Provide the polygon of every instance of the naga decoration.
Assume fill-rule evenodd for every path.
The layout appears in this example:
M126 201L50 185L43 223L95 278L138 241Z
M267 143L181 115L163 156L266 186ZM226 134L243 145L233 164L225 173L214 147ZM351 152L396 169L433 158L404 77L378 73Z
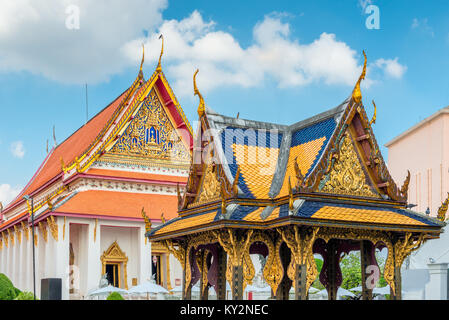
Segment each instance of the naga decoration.
M361 91L360 86L361 81L365 79L366 73L367 58L365 53L363 50L364 60L364 64L362 72L357 82L353 91L352 96L353 101L357 104L360 104L362 101L362 95Z
M319 227L303 229L301 231L299 226L294 226L293 231L291 228L285 229L277 229L284 241L290 249L292 254L292 258L287 270L288 277L295 283L295 265L306 265L306 293L318 274L318 272L312 249L319 229Z
M199 102L198 110L197 111L199 116L201 117L204 115L205 111L205 105L203 97L199 91L196 82L196 77L199 70L197 69L194 74L193 78L194 90L194 95L196 95L198 96L200 101Z
M400 190L400 192L403 196L406 200L408 196L408 191L410 180L411 175L409 170L407 170L407 176Z
M140 66L139 71L138 77L141 79L143 78L143 72L142 70L144 62L144 45L142 42L142 57Z
M425 239L424 240L425 234L421 233L417 239L412 237L412 233L408 232L402 240L398 240L394 245L395 261L395 267L400 268L403 262L408 255L412 252L416 250L424 243Z
M374 124L375 124L376 120L377 108L375 103L373 99L372 101L374 108L374 113L372 118L369 123L370 123L370 126Z
M51 216L47 218L47 223L51 233L54 239L54 240L58 241L58 226L54 218L54 216Z
M441 221L444 221L446 218L446 214L448 209L449 203L449 193L448 191L448 196L446 199L439 208L438 210L437 219Z
M294 207L294 203L293 194L291 183L290 177L289 175L288 184L289 200L289 210L292 211L293 211Z
M160 55L158 63L156 70L157 73L161 73L162 72L161 61L163 53L164 45L164 39L162 33L159 37L162 41L162 43Z
M296 156L294 163L294 167L297 181L296 188L298 192L303 183L305 178L302 173L300 169L298 163L297 158Z
M208 272L207 259L210 252L209 250L205 249L201 249L196 256L196 262L199 270L201 274L202 282L201 293L203 293L209 283L208 282Z
M150 231L151 231L152 224L150 219L149 218L146 214L145 209L144 211L144 207L142 207L141 214L144 220L145 224L145 231L146 233Z

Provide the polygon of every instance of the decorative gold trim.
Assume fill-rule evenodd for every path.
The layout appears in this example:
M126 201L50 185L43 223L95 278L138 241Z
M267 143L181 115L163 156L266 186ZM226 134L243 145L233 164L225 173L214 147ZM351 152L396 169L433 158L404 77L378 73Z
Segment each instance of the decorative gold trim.
M22 229L27 241L29 241L29 237L30 227L26 225L25 221L21 221Z
M6 240L5 241L5 244L6 248L9 248L9 241L8 236L6 232L2 232L1 235L2 233L2 239Z
M374 113L372 118L369 123L370 123L370 125L371 127L374 123L375 125L376 120L377 108L375 103L373 99L372 101L374 108Z
M98 219L96 217L95 221L94 230L93 232L94 242L96 242L97 226L98 224Z
M48 234L47 227L42 221L38 223L39 230L41 231L43 237L45 242L49 241L48 240Z
M197 111L199 116L201 117L204 115L205 111L205 103L203 97L199 91L196 82L196 77L199 70L197 69L194 74L193 79L194 91L194 95L196 95L198 96L200 101L199 102L198 110Z
M437 218L441 221L445 221L446 219L446 214L448 209L449 203L449 193L448 191L448 196L446 199L439 208L438 211Z
M318 272L312 249L315 240L320 227L311 227L304 229L296 226L284 229L276 229L280 234L287 245L290 249L292 254L292 258L287 270L288 277L293 281L293 286L295 283L295 265L306 265L307 273L306 293L318 274Z
M150 231L151 231L152 224L150 219L149 218L146 214L145 209L144 211L144 207L142 207L141 214L144 220L145 224L145 231L146 233ZM146 237L145 238L146 240Z
M156 70L157 73L161 73L162 72L161 61L163 53L164 45L164 39L162 33L159 37L159 39L162 39L162 43L160 55L158 63Z
M21 244L22 236L21 231L17 224L15 225L14 226L15 234L17 235L17 239L19 243L19 245Z
M128 258L124 252L121 249L116 240L109 247L106 251L104 251L100 258L102 265L102 274L105 274L106 270L106 264L118 264L119 268L119 287L122 288L120 273L121 271L120 267L120 263L123 263L124 277L124 286L126 290L128 290L127 277L127 266Z
M14 246L15 243L14 238L14 233L10 231L12 230L10 228L8 229L7 230L9 237L11 245L12 246Z
M57 223L54 218L54 216L49 216L47 219L47 224L49 228L53 238L54 238L54 240L58 241L58 227Z
M363 51L364 59L364 64L362 72L356 84L352 94L352 98L356 104L358 104L362 102L362 94L360 88L360 84L363 79L365 79L366 71L367 58L366 57L365 51Z

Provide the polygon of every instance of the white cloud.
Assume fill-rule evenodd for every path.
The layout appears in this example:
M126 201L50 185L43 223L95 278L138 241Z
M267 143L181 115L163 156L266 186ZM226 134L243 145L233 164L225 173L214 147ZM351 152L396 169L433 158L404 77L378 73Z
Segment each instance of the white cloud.
M167 0L137 0L129 1L107 0L49 0L45 1L23 0L0 1L0 71L19 71L24 70L43 75L48 78L67 83L77 83L106 81L110 76L122 71L131 62L124 58L119 49L127 42L142 35L144 30L150 30L162 22L161 12L167 5ZM66 28L66 20L69 16L65 10L71 5L79 6L80 11L80 26L79 30Z
M22 141L16 141L11 143L10 150L13 156L20 159L24 157L25 153L25 149Z
M5 208L7 204L11 202L21 191L23 187L18 186L14 187L8 184L0 184L0 202L2 202L3 206L3 208Z
M159 55L161 43L158 37L161 32L165 40L163 67L172 82L178 95L192 95L192 76L196 68L200 69L198 84L205 91L224 86L258 87L268 78L280 87L297 87L316 82L322 82L329 85L340 85L353 86L361 71L362 53L351 48L332 33L323 33L311 43L303 43L291 36L291 26L283 21L285 14L270 14L254 26L252 42L246 47L242 47L237 39L228 31L218 30L215 21L205 21L198 11L181 20L162 20L162 12L167 5L167 0L136 0L129 2L98 0L94 1L80 0L50 0L46 2L28 0L0 1L0 71L10 71L27 70L61 82L77 83L106 81L111 75L120 73L126 66L138 66L141 56L141 43L145 43L145 66L154 65ZM70 30L65 27L66 7L73 4L80 7L80 30ZM374 80L367 78L364 85L369 85Z
M430 34L432 38L435 35L433 29L428 23L428 19L427 18L417 19L419 18L414 18L412 22L411 29L419 30L422 32L426 34Z
M268 15L253 28L253 43L246 48L242 48L238 41L229 33L215 30L214 21L205 22L199 12L194 11L190 16L180 21L174 20L164 21L157 33L150 34L147 38L140 38L129 42L123 49L126 55L137 63L142 42L152 51L147 61L156 62L159 55L160 46L159 33L164 34L164 69L174 81L175 90L179 95L192 94L192 76L196 68L201 69L197 81L202 90L206 91L218 87L232 85L247 87L259 86L268 77L274 79L279 87L289 87L302 86L315 82L321 81L329 85L354 85L362 69L361 54L352 49L344 42L338 40L335 34L322 33L319 38L310 43L300 43L298 39L292 38L290 24L282 22L282 15ZM401 65L395 60L384 60L383 64L376 66L380 68L386 68L385 73L398 77ZM374 82L368 77L363 85L368 86Z
M392 59L381 59L383 58L376 60L374 64L378 67L384 70L385 74L394 78L402 78L403 75L407 69L407 67L402 65L398 62L398 58Z

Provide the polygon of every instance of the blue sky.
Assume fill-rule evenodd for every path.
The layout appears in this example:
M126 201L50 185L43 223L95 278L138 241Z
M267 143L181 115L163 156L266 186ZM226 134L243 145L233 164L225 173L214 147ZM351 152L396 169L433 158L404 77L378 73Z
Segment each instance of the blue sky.
M361 69L363 49L368 55L368 74L362 90L364 103L369 116L374 111L370 100L375 99L378 110L374 129L379 145L384 144L414 124L449 104L449 34L449 1L349 1L190 1L136 0L132 2L72 0L56 1L7 0L0 3L0 120L0 201L7 202L26 184L46 155L46 140L52 146L52 126L56 126L56 140L60 142L85 123L85 94L84 83L88 83L90 117L102 109L131 84L137 74L141 55L141 42L145 43L144 73L147 78L154 70L160 47L159 33L163 32L166 44L162 63L163 69L191 123L195 125L197 101L190 80L196 67L200 69L198 84L207 104L219 113L234 117L239 111L241 118L290 124L338 105L350 94ZM367 5L375 5L379 10L380 29L367 29L365 21L371 15L364 12ZM79 9L79 27L67 27L67 20L74 12L72 6ZM387 159L387 150L382 146L383 155Z

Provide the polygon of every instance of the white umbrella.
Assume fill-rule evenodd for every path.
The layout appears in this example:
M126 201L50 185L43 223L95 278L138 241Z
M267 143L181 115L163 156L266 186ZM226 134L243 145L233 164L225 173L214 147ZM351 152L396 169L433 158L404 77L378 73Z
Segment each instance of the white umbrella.
M382 295L390 294L390 288L387 284L387 286L379 288L377 288L377 287L373 289L373 293L378 294L384 294Z
M311 286L309 289L309 294L314 294L320 291L320 290L315 288ZM293 286L292 286L289 292L290 293L294 293L294 289L295 290Z
M359 287L355 287L348 290L352 291L357 292L362 292L362 286L357 286Z
M345 296L354 297L356 296L351 292L345 289L340 287L337 291L337 297ZM319 294L326 297L328 296L327 290L325 289L324 289L320 291Z
M271 293L271 287L269 286L262 287L258 287L253 285L248 284L245 289L245 292L266 292Z
M373 293L378 294L390 294L390 288L387 284L387 286L379 288L375 287L372 291ZM351 291L358 292L362 292L362 286L359 286L354 288L348 289Z
M170 292L174 292L179 293L177 292L182 292L182 286L177 286L173 287L170 291ZM192 286L192 292L200 292L200 290L199 285L195 284L197 285Z
M165 288L161 286L149 281L147 281L139 285L133 287L127 292L130 293L170 293Z
M108 287L101 288L94 291L88 294L88 296L102 295L107 294L114 292L123 293L123 294L127 294L128 292L127 290L115 287L111 285L106 286Z

